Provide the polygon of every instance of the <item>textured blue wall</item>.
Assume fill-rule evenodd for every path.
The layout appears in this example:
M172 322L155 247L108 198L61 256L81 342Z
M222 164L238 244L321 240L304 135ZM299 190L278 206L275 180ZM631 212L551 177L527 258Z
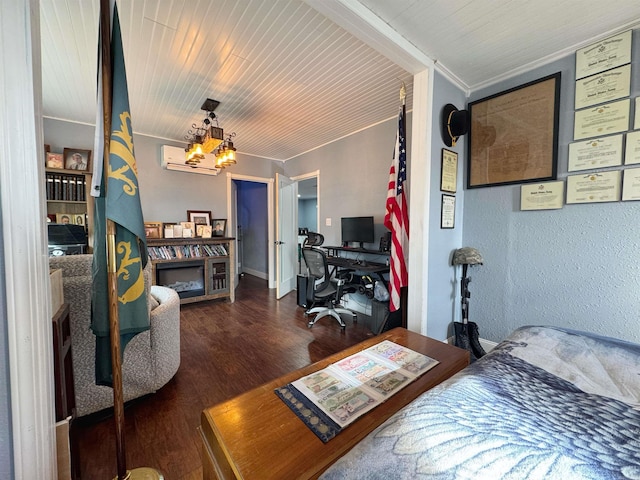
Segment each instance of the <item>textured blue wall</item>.
M640 202L621 202L566 205L560 210L534 211L520 211L520 185L465 190L463 244L477 247L484 255L485 265L472 268L470 319L479 323L481 336L493 341L499 341L517 327L528 324L543 324L569 327L640 342L640 236ZM558 179L567 179L568 145L573 139L575 76L575 55L572 54L545 66L471 94L470 102L558 71L562 72L560 112ZM633 120L633 100L640 92L640 31L634 31L633 46L631 99Z
M452 321L460 316L457 278L461 275L451 265L452 252L461 246L463 226L463 204L465 196L463 184L464 154L466 150L466 137L461 137L454 147L445 147L441 136L440 121L440 113L443 106L450 103L461 109L465 109L466 97L462 91L436 72L434 79L432 144L431 157L431 173L429 213L430 217L429 240L428 286L429 296L427 308L427 335L442 341L452 334L450 330ZM441 199L444 192L440 191L441 168L441 156L443 147L458 153L458 170L456 200L455 229L441 229Z

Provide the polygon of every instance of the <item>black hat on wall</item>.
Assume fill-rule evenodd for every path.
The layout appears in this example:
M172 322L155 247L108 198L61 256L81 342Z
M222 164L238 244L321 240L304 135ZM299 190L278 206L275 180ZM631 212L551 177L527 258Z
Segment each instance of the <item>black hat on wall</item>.
M455 146L458 137L465 135L468 132L470 116L468 110L459 110L452 104L448 104L443 107L441 117L441 136L446 146L450 147Z

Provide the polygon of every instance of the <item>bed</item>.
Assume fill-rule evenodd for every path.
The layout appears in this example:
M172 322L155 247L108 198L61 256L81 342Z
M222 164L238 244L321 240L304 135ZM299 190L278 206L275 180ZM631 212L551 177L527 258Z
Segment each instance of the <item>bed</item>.
M325 480L342 479L488 479L563 479L640 479L640 345L572 330L549 327L530 326L518 329L487 355L437 387L424 394L384 423L326 471L321 478Z

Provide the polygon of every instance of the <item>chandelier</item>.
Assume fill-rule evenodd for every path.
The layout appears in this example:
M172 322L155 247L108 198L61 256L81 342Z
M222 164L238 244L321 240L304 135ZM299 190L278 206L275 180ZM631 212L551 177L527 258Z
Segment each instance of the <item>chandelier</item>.
M194 123L185 138L188 142L188 146L185 150L186 164L195 168L205 158L205 154L215 154L215 167L221 169L236 163L236 151L232 139L236 136L235 132L230 134L225 140L223 129L219 126L217 117L215 111L220 102L211 99L207 99L200 108L207 113L200 125Z

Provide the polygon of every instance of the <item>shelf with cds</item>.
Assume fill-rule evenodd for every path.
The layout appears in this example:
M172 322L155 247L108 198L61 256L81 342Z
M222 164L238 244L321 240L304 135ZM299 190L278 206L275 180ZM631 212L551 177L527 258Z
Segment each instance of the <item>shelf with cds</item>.
M90 246L92 242L93 210L93 202L89 194L91 186L92 173L75 170L52 168L46 167L45 172L45 191L47 203L47 221L51 223L69 223L83 226L87 232Z
M228 298L232 303L235 299L234 288L235 269L234 258L234 245L235 239L226 237L212 238L205 238L198 237L177 239L147 238L149 256L152 263L152 280L154 284L167 286L176 290L180 297L182 304L222 298Z

